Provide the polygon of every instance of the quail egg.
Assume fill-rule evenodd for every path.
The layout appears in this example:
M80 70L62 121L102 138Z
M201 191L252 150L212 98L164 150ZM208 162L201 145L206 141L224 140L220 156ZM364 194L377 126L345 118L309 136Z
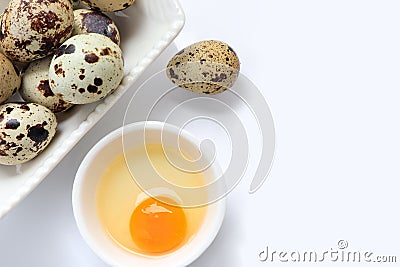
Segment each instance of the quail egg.
M0 82L1 80L0 87L0 104L4 102L16 92L19 88L21 83L21 79L18 73L19 73L14 67L11 61L2 54L0 52Z
M101 11L109 12L122 10L127 8L133 4L135 0L81 0L82 4L83 4L89 7L94 10Z
M37 59L42 58L50 54L63 42L72 35L73 25L73 9L70 0L40 0L35 1L29 0L11 0L3 15L0 25L0 44L5 55L12 60L22 62L30 62Z
M55 115L48 109L40 105L33 103L23 104L25 103L9 103L0 105L0 164L7 165L15 165L24 163L34 158L39 154L47 147L54 136L56 131L57 123Z
M169 62L166 71L169 78L172 82L182 88L184 88L196 93L203 94L218 94L233 86L237 79L240 69L240 62L238 57L234 50L226 43L219 41L210 40L196 43L189 46L176 54Z
M123 76L123 65L122 52L118 45L109 38L96 33L88 33L74 36L65 42L56 52L51 62L49 73L50 86L53 92L67 102L74 104L84 104L94 102L102 99L118 87L122 80Z
M48 79L49 69L52 57L46 57L46 58L35 61L31 63L25 72L22 79L22 84L19 92L22 97L25 101L40 104L48 108L55 113L65 111L72 107L74 105L64 101L62 98L56 96L52 91L49 84L49 77Z
M104 35L108 37L115 43L119 45L120 43L120 36L119 31L117 27L110 17L98 11L89 10L85 9L79 9L74 11L74 28L73 35L76 35L86 33L96 33Z

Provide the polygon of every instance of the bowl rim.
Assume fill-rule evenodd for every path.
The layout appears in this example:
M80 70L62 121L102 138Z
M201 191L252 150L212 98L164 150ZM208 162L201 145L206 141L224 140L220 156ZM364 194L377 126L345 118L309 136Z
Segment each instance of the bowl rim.
M172 130L172 133L178 134L193 144L199 144L199 140L188 132L168 123L153 121L145 121L143 122L137 122L125 125L111 132L105 136L95 145L91 149L85 156L76 173L72 191L72 208L76 224L81 235L90 248L98 257L111 266L124 266L118 260L103 249L103 245L96 241L85 218L82 198L82 188L85 181L85 176L94 158L111 143L126 136L140 132L139 130L146 126L146 130ZM226 206L225 197L208 206L206 213L205 218L198 231L202 230L202 235L196 235L187 243L193 245L186 250L182 256L181 250L185 250L186 246L181 247L175 251L169 254L158 256L151 256L141 255L130 252L132 256L145 261L152 266L156 263L157 266L162 266L163 261L167 261L171 267L170 262L174 262L175 266L187 266L195 260L211 245L218 233L222 225L225 216ZM127 250L120 246L110 240L116 248L126 252ZM96 179L100 180L100 177Z

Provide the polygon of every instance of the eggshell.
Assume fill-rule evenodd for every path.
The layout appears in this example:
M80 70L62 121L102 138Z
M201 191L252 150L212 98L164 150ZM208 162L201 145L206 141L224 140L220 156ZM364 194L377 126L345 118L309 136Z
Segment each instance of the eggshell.
M96 33L101 34L108 37L115 43L119 45L120 43L120 34L118 29L116 25L111 18L104 14L98 11L89 10L85 9L79 9L74 11L74 26L73 35L76 35L86 33Z
M0 164L7 165L15 165L24 163L34 158L38 155L47 147L54 136L56 131L57 123L55 115L48 109L40 105L33 103L26 104L20 103L9 103L0 105Z
M4 102L10 97L20 88L21 80L19 73L15 68L10 60L0 53L0 104Z
M12 63L16 68L17 73L20 75L24 72L29 65L29 62L22 62L14 61L10 60L11 63L12 61ZM3 54L3 51L0 44L0 54ZM1 21L1 15L0 17L0 23ZM1 105L1 101L0 103Z
M89 7L94 10L101 11L109 12L122 10L127 8L133 4L135 0L81 0L82 4L83 4Z
M123 76L123 65L122 52L118 45L111 41L111 39L102 35L94 33L75 35L65 42L57 51L52 60L49 71L50 86L53 92L67 102L75 104L84 104L94 102L102 99L118 87L122 80Z
M201 94L218 94L233 86L237 79L240 69L240 62L238 57L234 50L227 44L223 42L211 40L199 42L191 45L179 52L169 61L166 71L167 75L172 82L182 88L187 89L193 92Z
M70 0L74 9L78 9L80 5L80 0Z
M48 108L55 113L65 111L72 107L74 105L64 101L63 99L55 95L50 88L48 75L49 73L49 69L52 57L46 57L46 58L35 61L31 63L25 72L22 79L22 84L19 92L22 97L25 101L40 104Z
M1 19L0 32L0 41L4 54L9 58L15 61L24 62L30 62L37 59L42 58L50 54L63 42L72 34L73 26L73 9L70 0L11 0Z

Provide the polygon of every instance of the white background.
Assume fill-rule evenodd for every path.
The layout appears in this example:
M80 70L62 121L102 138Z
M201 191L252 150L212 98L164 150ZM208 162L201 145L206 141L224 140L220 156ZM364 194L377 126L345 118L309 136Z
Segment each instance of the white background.
M206 39L219 39L228 43L237 51L242 63L242 72L258 85L269 104L275 119L277 138L276 158L268 180L256 194L250 196L247 192L251 178L251 171L228 197L228 208L223 226L214 243L192 266L268 266L272 263L258 261L258 253L268 245L271 250L313 250L321 252L337 248L338 239L348 240L350 250L370 251L383 255L397 255L400 262L400 218L398 209L400 178L400 83L399 79L400 67L400 5L398 1L343 0L329 1L295 0L273 1L184 0L182 4L187 17L186 27L176 41L144 75L148 76L162 69L173 54L190 43ZM0 266L60 266L106 266L90 250L81 238L74 222L71 205L71 192L74 175L84 155L100 138L121 125L120 119L130 97L126 97L119 102L86 136L35 191L0 221ZM309 264L287 263L278 266L309 266Z

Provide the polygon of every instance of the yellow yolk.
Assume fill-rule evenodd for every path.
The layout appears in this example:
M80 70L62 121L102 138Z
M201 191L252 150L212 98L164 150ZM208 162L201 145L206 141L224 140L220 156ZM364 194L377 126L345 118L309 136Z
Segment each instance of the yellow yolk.
M129 252L151 256L168 254L178 249L191 240L200 228L204 220L208 207L188 208L178 208L172 197L156 196L161 202L154 199L150 199L136 183L126 163L127 158L130 165L135 166L137 172L145 175L149 172L146 166L149 156L154 167L168 182L184 187L191 187L204 186L207 181L206 176L202 173L190 173L180 171L167 160L163 151L167 151L169 155L180 155L180 152L173 148L159 144L146 145L146 151L142 148L125 151L126 155L120 154L113 160L103 174L96 193L97 211L100 220L105 232L119 246ZM165 211L155 213L154 211ZM171 203L169 205L163 203Z
M186 236L186 232L187 224L185 214L182 208L175 206L168 205L153 198L148 198L136 207L131 217L130 224L130 232L133 240L139 248L147 252L154 253L159 253L171 250L180 244ZM174 203L172 200L168 199L167 203Z

